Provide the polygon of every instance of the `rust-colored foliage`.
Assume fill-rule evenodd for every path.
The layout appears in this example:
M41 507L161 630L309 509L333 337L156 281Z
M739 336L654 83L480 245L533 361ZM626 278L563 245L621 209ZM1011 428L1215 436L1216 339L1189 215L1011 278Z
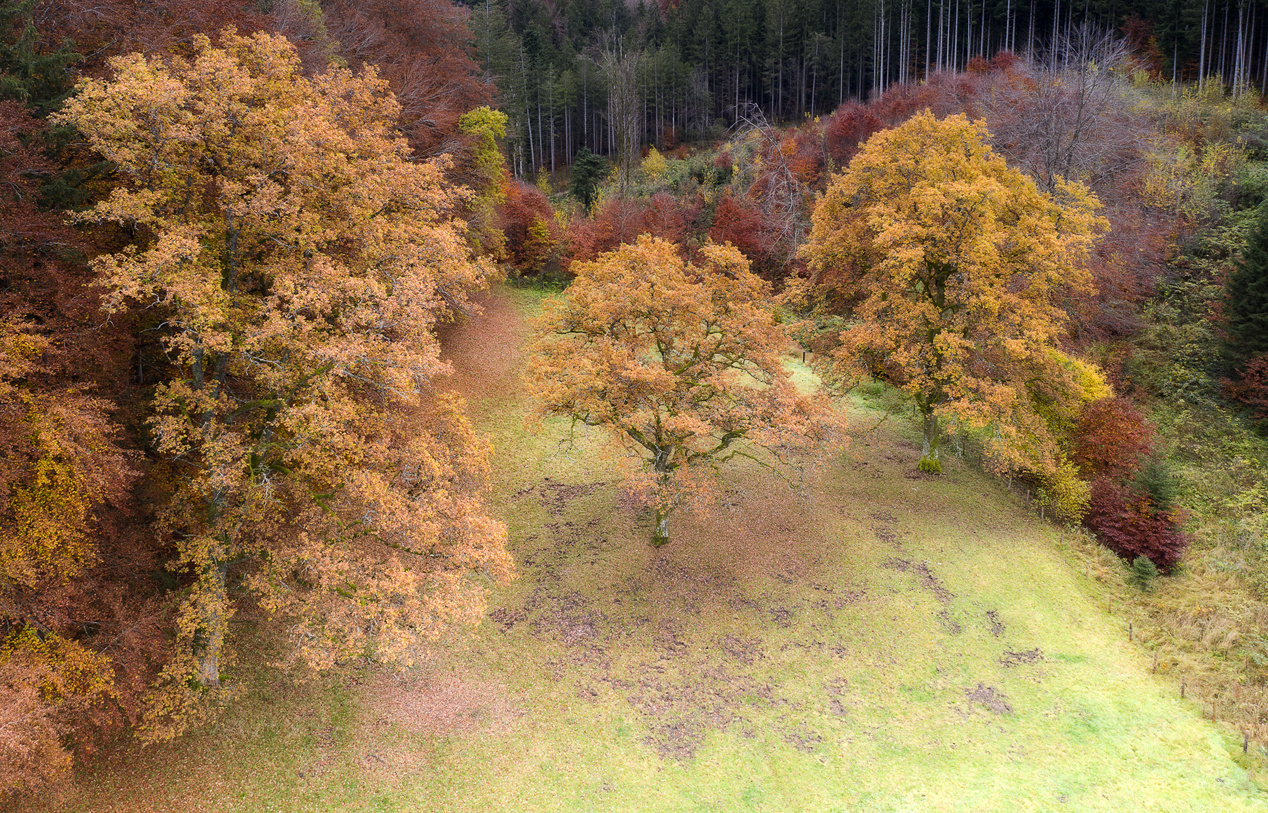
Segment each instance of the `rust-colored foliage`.
M194 34L211 32L230 25L242 31L255 31L270 27L268 16L259 12L256 4L239 0L39 0L34 13L50 42L69 39L81 53L92 56L83 67L92 72L101 68L103 58L135 50L158 53L176 50L186 45Z
M852 100L838 108L829 119L824 134L824 146L829 155L838 166L844 166L852 159L861 144L886 126L871 106Z
M129 487L135 477L111 413L115 407L99 395L119 373L120 329L102 325L86 271L67 255L83 247L80 237L66 226L60 213L44 211L37 204L42 187L60 167L36 152L48 129L13 101L0 102L0 338L0 795L19 790L35 791L67 773L73 751L86 752L100 736L127 721L152 670L157 629L150 622L153 605L147 598L151 549L129 529Z
M1151 79L1156 80L1161 77L1164 58L1158 47L1157 41L1153 34L1153 21L1142 18L1134 13L1124 21L1120 29L1126 39L1134 67L1147 73Z
M552 208L544 194L535 186L516 180L511 180L505 185L504 200L497 208L496 224L505 237L506 258L521 274L536 275L546 269L553 258L562 236Z
M1176 509L1160 507L1147 492L1133 485L1104 476L1093 481L1089 506L1083 522L1104 545L1129 562L1144 555L1163 573L1169 573L1182 557L1189 544L1189 539L1179 527L1182 517Z
M561 298L549 303L541 321L530 369L531 386L544 412L605 429L645 466L658 516L653 543L668 542L668 514L674 505L695 499L710 482L709 471L737 454L751 457L763 448L824 442L832 422L824 408L796 392L780 357L789 339L767 309L768 285L749 271L747 260L732 246L704 245L696 262L685 260L680 250L666 240L643 235L635 243L573 266L576 278Z
M759 206L746 200L736 198L728 192L718 202L708 237L716 243L730 243L743 252L756 272L768 279L776 275L782 268L782 259L777 248L778 235L770 229Z
M136 681L147 678L148 666L134 662L135 654L151 652L144 597L137 587L144 574L130 569L146 557L144 549L132 550L137 541L118 526L133 476L126 454L119 449L118 430L108 418L109 404L90 395L85 386L68 384L69 372L48 335L67 336L64 315L53 311L40 329L30 323L0 322L0 767L0 794L19 789L31 790L63 774L70 764L70 747L87 748L95 729L116 726L138 696ZM130 624L141 634L131 638L121 633Z
M356 654L407 663L450 622L469 622L480 615L485 587L467 576L479 571L498 581L512 574L502 525L484 514L481 491L488 449L462 416L460 402L432 391L430 381L446 372L432 329L490 277L492 269L470 258L463 225L451 216L467 194L446 184L441 163L410 161L408 146L395 129L400 107L375 72L334 69L306 79L294 48L282 37L223 32L220 47L196 35L187 58L116 57L108 81L86 80L59 118L84 132L94 149L117 165L126 183L80 219L123 224L137 233L137 244L93 261L114 313L138 304L159 315L168 367L155 393L149 430L153 453L170 464L174 491L158 515L159 532L176 543L176 565L190 582L176 619L176 650L150 700L144 734L171 737L196 717L203 701L217 689L235 603L247 595L288 624L295 659L319 669ZM243 590L231 591L229 561L244 562Z
M466 23L466 10L448 0L333 0L323 3L328 31L354 66L374 64L389 83L401 106L401 120L412 147L420 154L433 155L449 151L456 143L458 117L470 110L490 102L493 88L483 81L471 55L471 34Z
M1251 419L1262 424L1268 420L1268 355L1259 355L1251 358L1242 366L1237 377L1223 380L1225 392L1229 398L1247 408Z
M592 217L575 220L570 224L566 238L569 262L590 260L621 245L632 243L641 235L651 235L676 243L684 243L695 231L700 208L695 201L679 201L667 193L661 192L645 200L613 198L601 202Z
M39 181L52 173L53 168L45 158L22 142L37 140L46 129L16 101L0 99L0 202L0 251L28 256L76 246L80 242L58 213L42 211L38 205Z
M110 660L76 642L52 633L39 631L35 626L24 625L9 629L0 641L0 800L9 792L35 790L69 772L72 758L63 741L88 707L99 703L113 692Z
M1132 475L1153 450L1154 428L1131 402L1123 398L1115 397L1096 400L1086 406L1081 414L1074 438L1072 461L1087 480L1102 477L1118 478Z

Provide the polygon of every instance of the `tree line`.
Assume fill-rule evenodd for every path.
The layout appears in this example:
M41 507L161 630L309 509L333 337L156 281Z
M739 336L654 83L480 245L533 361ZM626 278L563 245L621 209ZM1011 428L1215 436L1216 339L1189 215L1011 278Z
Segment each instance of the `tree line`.
M771 121L792 121L828 113L849 99L870 99L894 83L922 82L935 72L970 70L1006 50L1028 60L1062 61L1064 44L1079 39L1084 28L1121 34L1130 46L1139 67L1153 78L1179 82L1218 82L1238 93L1268 90L1268 4L1261 0L1174 0L1167 2L1101 0L1080 4L1065 0L685 0L630 3L625 0L466 0L477 61L487 78L497 84L500 106L511 119L513 170L519 175L562 168L583 148L602 155L620 152L620 109L637 114L638 141L661 148L721 132L758 112ZM620 70L634 73L633 83L615 82Z

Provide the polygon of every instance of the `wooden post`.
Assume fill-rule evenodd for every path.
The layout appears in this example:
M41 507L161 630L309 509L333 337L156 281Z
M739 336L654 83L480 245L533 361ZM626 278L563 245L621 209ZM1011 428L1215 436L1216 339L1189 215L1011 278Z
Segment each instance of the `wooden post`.
M1248 730L1243 729L1243 734L1244 738L1243 743L1243 753L1244 755L1248 753L1249 741L1249 737Z
M1133 624L1129 621L1129 642L1134 641L1134 628Z
M1183 700L1185 697L1186 686L1184 677L1182 676L1180 688L1180 696Z
M1151 674L1156 674L1157 669L1158 665L1158 653L1155 651L1153 658L1153 663L1151 671Z

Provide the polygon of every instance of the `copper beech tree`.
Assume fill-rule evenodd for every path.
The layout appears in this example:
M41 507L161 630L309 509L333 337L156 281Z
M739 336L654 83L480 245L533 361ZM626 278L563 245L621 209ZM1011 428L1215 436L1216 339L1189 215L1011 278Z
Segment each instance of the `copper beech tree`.
M85 80L59 119L78 128L98 152L116 165L127 182L82 217L85 222L121 224L135 235L134 245L94 261L110 310L142 308L163 340L169 367L153 394L152 449L165 462L174 491L159 517L160 532L174 547L187 584L177 619L178 650L152 700L149 735L170 736L220 684L231 648L229 621L240 598L249 597L286 624L296 659L319 669L354 654L407 663L450 623L479 618L487 582L511 577L504 527L486 514L481 495L489 449L463 416L459 399L433 390L430 381L446 371L432 328L488 279L490 269L470 259L462 225L450 215L465 195L445 184L439 163L410 161L405 140L393 129L399 106L372 69L356 74L337 68L307 79L292 46L282 37L226 31L217 46L197 35L187 57L151 58L136 54L114 59L106 81Z
M1092 293L1091 276L1081 263L1106 223L1094 213L1098 202L1083 186L1056 178L1050 195L991 150L985 125L958 115L939 120L926 110L899 126L873 135L829 188L813 212L813 229L804 252L811 271L804 290L820 308L846 319L823 368L829 380L846 384L871 375L891 382L913 398L924 429L920 470L940 472L940 442L945 429L988 429L987 449L996 468L1041 473L1069 482L1075 470L1060 455L1058 437L1076 421L1081 405L1110 393L1098 370L1058 349L1068 319L1064 304Z
M832 416L818 401L797 393L781 360L789 340L768 309L768 284L750 272L748 260L733 246L705 245L692 262L672 243L643 234L633 243L570 267L577 276L562 296L546 304L530 366L530 379L543 413L606 429L630 453L640 458L652 476L655 519L653 545L669 542L669 512L707 481L712 469L738 455L775 466L783 449L795 444L822 445L834 427Z

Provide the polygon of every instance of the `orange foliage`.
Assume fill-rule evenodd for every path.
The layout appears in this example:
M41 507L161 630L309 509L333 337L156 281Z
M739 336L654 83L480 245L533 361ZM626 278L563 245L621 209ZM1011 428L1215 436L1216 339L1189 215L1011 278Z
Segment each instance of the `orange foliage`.
M176 490L159 514L160 532L176 540L177 564L190 582L177 616L177 649L151 699L146 734L172 737L215 692L190 692L190 684L217 688L236 600L247 595L288 622L295 658L318 668L357 654L410 663L448 621L471 621L482 609L484 587L467 577L478 571L500 581L512 573L502 526L484 514L480 492L488 446L472 432L455 400L434 395L428 383L446 371L432 330L493 273L469 257L464 226L450 215L467 195L445 184L442 164L409 160L409 147L395 130L400 108L372 69L356 74L335 68L308 80L293 47L281 37L223 32L220 48L196 35L188 58L150 59L138 54L112 59L109 81L86 80L58 118L77 127L103 156L115 163L126 182L81 219L125 224L138 235L137 244L94 261L115 313L137 302L161 316L169 376L157 388L149 428L153 454L171 462ZM240 591L230 591L229 561L252 562Z
M668 513L675 504L697 497L713 467L738 453L753 454L757 448L822 442L833 422L817 404L798 394L780 359L789 339L767 308L768 288L735 248L708 244L700 249L698 262L686 261L678 248L666 240L643 235L636 242L572 267L576 278L562 297L548 304L538 326L539 334L530 368L531 385L545 412L606 429L650 473L658 520L653 542L660 545L668 541Z
M496 224L505 237L506 258L521 274L540 274L553 259L562 235L552 209L544 194L534 186L512 179L504 187L504 201L497 207Z

